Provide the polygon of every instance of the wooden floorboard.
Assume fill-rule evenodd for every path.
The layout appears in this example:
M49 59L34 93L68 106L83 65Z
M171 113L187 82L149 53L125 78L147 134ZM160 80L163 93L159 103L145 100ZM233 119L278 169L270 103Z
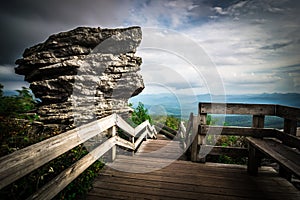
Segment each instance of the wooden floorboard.
M104 167L95 181L93 185L93 189L87 195L87 200L110 199L215 199L232 199L236 200L241 199L288 199L300 200L300 192L290 183L278 176L275 171L270 168L261 168L258 177L248 176L245 166L231 165L226 165L211 163L202 164L179 160L171 160L162 156L158 157L153 157L143 156L149 151L155 151L155 148L162 148L162 144L167 144L168 140L155 140L158 142L147 141L138 153L134 156L118 156L114 162ZM173 143L174 147L169 147L168 153L176 152L179 143ZM146 169L150 172L144 173L130 173L125 171L129 168L134 172L138 172L142 169ZM162 168L157 167L161 165L166 165Z
M163 140L148 140L139 148L135 155L143 157L152 157L169 159L173 159L186 160L186 156L184 155L184 151L179 141Z

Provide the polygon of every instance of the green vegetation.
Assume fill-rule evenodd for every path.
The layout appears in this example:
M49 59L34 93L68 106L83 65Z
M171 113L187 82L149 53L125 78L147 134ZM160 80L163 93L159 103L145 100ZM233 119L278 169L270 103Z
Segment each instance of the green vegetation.
M154 122L155 122L163 124L170 128L174 130L178 130L179 126L181 120L178 118L172 115L163 116L157 115L156 116L152 116L153 123Z
M38 138L34 135L30 134L30 131L32 131L32 127L29 125L35 120L39 117L34 113L30 115L25 113L32 111L35 107L37 103L34 99L33 95L30 93L29 89L23 87L22 90L17 90L18 95L14 96L3 96L3 87L0 83L0 131L1 129L0 136L0 156L2 156L24 147L34 143Z
M210 145L213 145L225 147L247 147L245 137L235 136L229 136L219 135L217 136L213 135L209 135L207 138L206 143ZM215 156L210 156L208 157L210 161L228 164L246 164L246 160L243 158L234 158L224 155L219 155L221 156L213 157ZM209 125L213 125L217 124L219 118L215 118L211 115L209 115L208 114L206 123ZM229 125L226 121L223 126L227 126Z
M146 109L143 103L139 102L137 107L135 109L133 105L134 104L129 104L130 107L134 109L131 116L130 122L136 124L134 125L138 125L147 120L152 124L155 122L158 122L164 124L169 127L175 130L178 130L180 122L180 119L172 115L164 116L155 116L151 117L149 114L147 107Z
M209 125L215 125L217 123L218 119L214 118L210 115L207 115L206 120L206 124Z
M180 119L175 117L176 116L167 116L164 124L170 128L174 129L172 130L177 130L179 129Z
M134 109L131 115L131 119L130 119L133 124L138 125L142 123L147 120L152 124L152 120L148 112L148 109L146 109L143 103L139 102L138 106L135 108L133 108L133 104L130 104L128 105Z
M0 91L1 89L0 96L0 116L11 117L19 117L23 118L27 117L23 114L34 109L37 103L34 99L33 95L31 94L29 89L23 87L22 90L17 90L18 94L19 95L13 96L3 96L3 87L0 83Z
M8 154L25 147L43 140L50 137L61 133L60 130L50 129L35 121L40 117L34 113L37 103L29 89L25 88L21 90L17 90L18 95L12 96L3 96L3 87L0 83L0 149L0 157ZM29 174L6 187L0 190L0 199L7 199L18 200L25 199L63 171L88 153L86 149L83 145L79 145ZM97 175L99 171L103 166L103 162L97 161L58 194L54 199L65 200L78 199L83 198L87 191L91 189L93 180Z
M146 120L148 120L152 123L153 122L158 122L163 124L174 130L178 130L180 122L180 119L174 116L153 116L152 120L148 113L148 111L145 107L140 101L138 105L135 109L132 114L131 121L133 124L137 125L141 123ZM208 135L206 143L210 145L214 145L226 147L246 147L246 144L245 137L233 136L221 136L223 135L218 136ZM211 161L216 162L231 164L245 164L245 161L246 162L244 158L233 158L228 156L222 155L221 156L213 157L210 158ZM211 115L207 115L207 122L205 122L209 125L216 125L219 119L218 118ZM224 126L225 126L229 125L225 121ZM134 105L130 104L131 108Z

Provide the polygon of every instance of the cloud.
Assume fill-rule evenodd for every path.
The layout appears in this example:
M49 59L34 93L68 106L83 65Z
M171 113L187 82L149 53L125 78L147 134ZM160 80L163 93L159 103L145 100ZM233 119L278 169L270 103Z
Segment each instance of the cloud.
M223 77L226 84L237 85L235 84L244 85L248 85L246 86L253 85L264 85L265 88L267 86L264 84L272 85L278 81L282 78L278 77L275 73L245 73L241 72L239 73L233 72L235 73L223 73Z
M36 0L24 1L10 0L12 1L2 2L0 8L0 23L2 31L0 33L0 40L1 44L0 51L0 64L13 64L15 60L21 56L25 48L32 46L45 40L50 35L55 33L72 29L79 26L119 27L124 26L123 22L128 18L131 6L130 1L122 1L118 0L108 1L89 0L85 1L77 0L70 0L60 1L56 0L43 2Z
M258 0L244 0L242 1L236 1L234 2L230 5L225 6L222 8L218 7L214 7L218 9L215 9L215 10L217 14L226 15L233 17L236 19L242 19L246 17L244 16L252 16L253 19L253 15L259 13L261 17L262 16L273 14L281 14L285 12L287 7L288 8L290 7L289 3L292 1L278 1Z
M295 72L293 73L289 73L289 76L292 77L293 83L294 83L294 87L300 88L300 72Z
M2 66L0 66L0 79L2 82L11 81L23 81L24 79L24 77L19 75L15 74L14 70L14 66L6 65Z
M205 51L218 70L227 92L232 93L283 92L287 91L294 92L299 92L299 66L300 38L299 34L300 30L299 17L300 2L290 0L276 1L270 0L232 1L216 0L212 1L182 0L155 1L127 0L123 1L119 0L108 1L100 0L90 0L86 1L76 0L60 1L56 0L43 2L38 0L24 1L11 0L0 5L0 24L2 28L0 39L1 44L0 51L0 81L20 82L22 78L13 76L14 61L21 56L25 48L43 41L51 34L81 26L120 27L135 25L144 27L168 28L177 31L193 41ZM192 90L200 93L207 91L207 80L214 80L207 63L201 65L200 75L188 61L195 57L201 57L204 53L199 53L196 47L170 32L162 32L160 36L150 35L153 45L159 45L165 40L174 41L171 45L163 47L166 49L188 49L191 55L174 56L171 52L142 52L142 47L138 51L143 58L142 73L145 78L145 83L162 83L177 92L188 92ZM151 92L158 91L157 86L152 85Z
M220 7L214 7L213 10L218 14L222 15L226 15L229 13L225 11Z
M286 66L283 66L277 69L281 72L288 73L295 73L300 72L300 63L298 64Z
M143 63L141 73L143 77L145 83L149 83L148 86L152 85L163 87L171 88L174 90L188 90L194 88L205 88L205 81L191 63L189 63L181 57L171 52L168 52L162 49L154 49L150 50L143 50L138 52L143 59ZM201 89L206 91L208 89ZM160 93L162 91L157 91Z
M28 83L23 81L24 79L24 77L16 74L14 72L14 66L8 65L3 65L5 66L0 66L0 82L3 86L4 84L4 90L15 90L19 89L23 87L29 87L29 85Z
M22 81L6 81L4 82L0 82L0 83L4 85L4 91L13 91L21 89L23 87L29 88L29 83Z
M277 49L285 47L293 43L291 42L293 41L289 41L289 42L276 43L274 44L261 47L260 49L269 50L277 50Z
M66 0L62 1L56 0L42 2L38 0L22 1L12 0L7 2L1 6L2 15L3 14L20 19L24 19L36 21L43 21L49 24L59 24L63 25L78 24L88 24L96 22L101 24L102 22L105 26L113 24L111 23L116 23L120 24L129 13L131 5L131 1L127 0L114 0L110 1L100 0L88 0L84 1L78 0Z
M227 92L232 93L279 92L300 92L298 85L298 79L297 75L300 70L295 67L289 69L285 66L296 66L300 61L299 53L300 51L299 40L300 24L296 19L299 13L296 13L299 7L299 2L292 6L290 1L281 2L271 1L244 1L222 7L222 3L214 5L214 10L218 15L217 20L209 22L197 27L193 27L184 31L187 35L199 43L211 58L216 65L223 79ZM297 74L288 74L288 70L293 70ZM292 79L295 84L290 84ZM254 13L260 13L258 16Z
M141 25L144 27L155 27L175 29L183 29L195 23L201 23L206 22L209 17L209 15L213 13L209 5L206 4L205 1L185 0L178 0L156 1L155 0L143 1L138 0L134 2L135 7L131 10L131 17L127 20L128 24L136 24Z

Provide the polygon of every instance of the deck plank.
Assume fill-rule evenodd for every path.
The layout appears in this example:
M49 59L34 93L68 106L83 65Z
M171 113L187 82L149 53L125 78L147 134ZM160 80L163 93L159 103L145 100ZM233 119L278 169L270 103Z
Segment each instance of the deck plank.
M110 165L106 165L94 182L94 188L87 194L87 200L100 199L215 199L231 199L235 200L260 199L300 199L300 191L295 188L291 183L280 177L270 168L261 168L258 176L254 177L247 174L245 166L216 164L209 163L203 164L180 160L171 160L163 156L157 157L152 157L144 156L148 150L153 151L163 147L162 144L168 144L168 141L155 140L159 142L148 141L143 144L145 148L141 150L134 156L118 156L116 160ZM119 169L124 169L129 168L133 171L143 169L149 170L149 173L130 173ZM167 153L176 152L178 144L174 143L174 146L169 148ZM168 166L153 171L159 164L164 164Z

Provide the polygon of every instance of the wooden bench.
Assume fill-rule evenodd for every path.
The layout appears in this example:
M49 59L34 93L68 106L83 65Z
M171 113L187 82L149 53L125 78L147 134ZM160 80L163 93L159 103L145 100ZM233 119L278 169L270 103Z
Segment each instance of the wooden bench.
M300 108L271 104L254 104L232 103L211 103L199 102L198 116L191 115L187 128L183 132L186 136L185 146L190 146L189 150L191 161L196 162L206 162L206 155L224 155L232 157L244 157L249 156L248 163L248 172L253 175L257 175L261 159L264 155L273 159L280 165L279 174L290 180L293 174L296 177L300 178L300 137L297 137L297 127L300 121ZM213 125L207 124L207 118L208 114L214 114L223 116L232 115L252 115L252 126L248 127ZM223 135L248 137L249 149L237 147L227 147L207 145L207 137L211 135ZM265 122L265 116L275 116L283 119L283 131L273 128L264 128ZM223 122L221 117L221 124Z
M260 161L263 155L265 155L270 158L276 161L279 165L279 174L286 179L291 180L292 175L296 176L296 177L300 178L300 140L298 137L291 135L278 131L276 131L276 138L260 138L248 137L247 139L249 143L249 150L248 169L248 173L252 175L257 175L259 164L260 166Z

